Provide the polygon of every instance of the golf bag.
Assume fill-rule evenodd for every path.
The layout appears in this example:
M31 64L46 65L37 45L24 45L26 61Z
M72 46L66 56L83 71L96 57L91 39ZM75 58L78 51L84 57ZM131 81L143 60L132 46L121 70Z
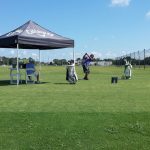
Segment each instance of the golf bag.
M75 69L75 65L73 64L71 65L67 65L66 68L66 79L69 83L73 84L77 84L76 83L78 79Z
M132 66L131 63L130 63L126 61L124 72L125 78L127 79L131 79L132 71L131 70Z

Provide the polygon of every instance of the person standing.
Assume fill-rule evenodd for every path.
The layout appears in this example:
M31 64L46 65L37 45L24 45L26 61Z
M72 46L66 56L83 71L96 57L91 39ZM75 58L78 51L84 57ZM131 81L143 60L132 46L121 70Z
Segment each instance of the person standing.
M83 57L82 62L83 71L85 75L83 79L85 80L89 80L88 76L90 72L89 65L90 67L90 62L93 61L94 57L94 55L93 54L89 55L86 53L85 53Z

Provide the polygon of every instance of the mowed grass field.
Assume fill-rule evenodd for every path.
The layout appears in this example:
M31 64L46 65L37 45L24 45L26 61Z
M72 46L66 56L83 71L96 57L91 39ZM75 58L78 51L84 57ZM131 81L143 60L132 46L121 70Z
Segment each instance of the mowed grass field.
M117 84L111 84L111 77L116 76L121 77L124 69L123 67L105 67L91 66L91 73L88 81L80 80L74 85L70 85L65 79L65 73L66 71L64 66L59 67L49 66L42 66L41 73L41 84L21 84L18 86L9 84L9 69L6 67L0 67L0 149L3 150L83 150L150 150L150 68L133 69L133 75L131 80L119 80ZM82 67L76 67L76 69L79 79L83 78Z

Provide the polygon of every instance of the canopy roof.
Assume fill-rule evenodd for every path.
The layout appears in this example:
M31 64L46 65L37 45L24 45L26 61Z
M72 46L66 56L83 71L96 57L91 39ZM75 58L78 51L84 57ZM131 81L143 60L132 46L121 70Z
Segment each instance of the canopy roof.
M17 44L19 44L19 48L24 49L38 49L42 50L49 49L56 49L63 48L74 47L74 40L67 38L52 32L40 26L36 23L32 21L28 21L28 22L14 30L7 33L1 36L0 37L0 48L17 48Z

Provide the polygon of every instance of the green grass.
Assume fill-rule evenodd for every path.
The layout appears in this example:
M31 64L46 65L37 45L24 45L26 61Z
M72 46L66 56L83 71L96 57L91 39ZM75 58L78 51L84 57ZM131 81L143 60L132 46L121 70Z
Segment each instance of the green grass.
M90 81L79 80L75 85L68 84L65 80L65 67L56 67L50 66L48 67L42 67L41 74L41 84L28 84L30 85L23 84L18 86L9 84L9 69L6 67L0 67L0 137L0 149L5 150L44 150L48 149L55 150L102 150L100 149L109 150L149 150L150 148L150 91L150 68L142 69L133 69L133 76L131 80L119 80L117 84L111 84L111 76L117 76L121 78L124 68L118 67L91 67ZM83 78L82 67L76 67L79 79Z

